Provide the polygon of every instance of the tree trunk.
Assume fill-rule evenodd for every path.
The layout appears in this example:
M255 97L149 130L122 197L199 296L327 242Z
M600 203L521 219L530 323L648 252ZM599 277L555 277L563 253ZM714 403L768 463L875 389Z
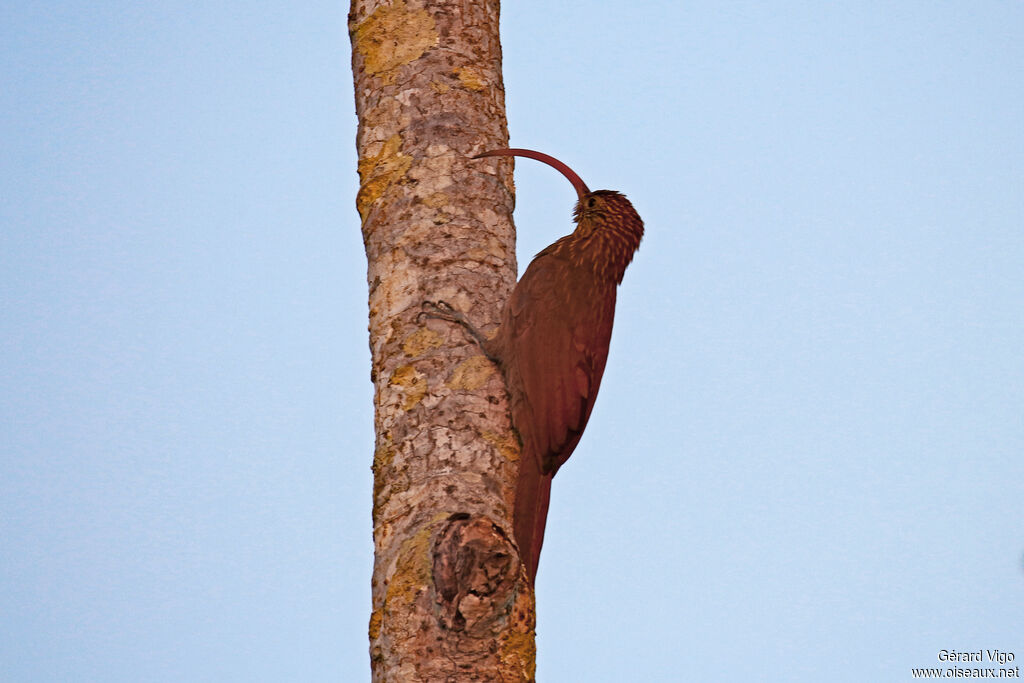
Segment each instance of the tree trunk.
M375 395L375 431L373 514L375 553L369 633L373 681L532 681L535 662L533 595L512 540L511 513L519 445L509 423L505 390L500 374L459 326L418 317L424 300L446 300L485 330L493 329L516 279L510 162L471 161L471 154L507 145L498 25L499 0L353 0L349 17L357 114L360 187L357 199L368 262L370 344Z

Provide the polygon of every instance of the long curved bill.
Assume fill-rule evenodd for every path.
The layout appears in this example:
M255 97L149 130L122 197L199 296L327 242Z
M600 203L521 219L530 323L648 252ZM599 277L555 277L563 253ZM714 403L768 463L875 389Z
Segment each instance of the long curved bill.
M551 166L560 172L571 182L577 193L580 200L589 192L588 187L576 173L564 163L549 155L533 150L518 148L503 148L484 152L472 157L476 159L485 157L508 156L517 156L529 158L540 161Z

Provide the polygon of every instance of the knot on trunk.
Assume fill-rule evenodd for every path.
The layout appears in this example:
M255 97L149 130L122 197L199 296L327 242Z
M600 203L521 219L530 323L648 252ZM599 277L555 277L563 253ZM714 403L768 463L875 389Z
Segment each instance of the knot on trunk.
M497 632L503 627L512 610L519 571L518 556L509 538L499 526L484 518L472 518L466 513L456 513L451 516L436 540L433 559L433 579L441 624L448 629L478 636L488 632Z

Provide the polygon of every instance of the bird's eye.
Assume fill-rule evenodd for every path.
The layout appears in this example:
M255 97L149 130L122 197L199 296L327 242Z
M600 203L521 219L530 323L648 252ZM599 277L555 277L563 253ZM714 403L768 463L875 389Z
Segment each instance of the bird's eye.
M587 206L588 208L592 208L596 205L596 201L595 198L591 197L587 199Z

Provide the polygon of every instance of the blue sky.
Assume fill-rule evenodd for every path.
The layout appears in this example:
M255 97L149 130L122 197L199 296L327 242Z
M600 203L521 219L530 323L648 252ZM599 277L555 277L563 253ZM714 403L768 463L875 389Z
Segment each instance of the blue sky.
M1000 649L1024 660L1024 125L1024 5L1009 2L795 3L507 3L501 15L511 144L545 150L570 164L590 186L626 192L646 221L647 236L623 283L608 370L587 434L556 480L538 584L539 681L911 680L911 667L941 666L939 650ZM357 186L349 48L343 3L165 3L155 7L118 3L5 3L0 24L0 665L4 681L326 681L367 679L372 431L364 256L353 202ZM521 159L516 169L520 263L570 229L573 189L552 169Z

